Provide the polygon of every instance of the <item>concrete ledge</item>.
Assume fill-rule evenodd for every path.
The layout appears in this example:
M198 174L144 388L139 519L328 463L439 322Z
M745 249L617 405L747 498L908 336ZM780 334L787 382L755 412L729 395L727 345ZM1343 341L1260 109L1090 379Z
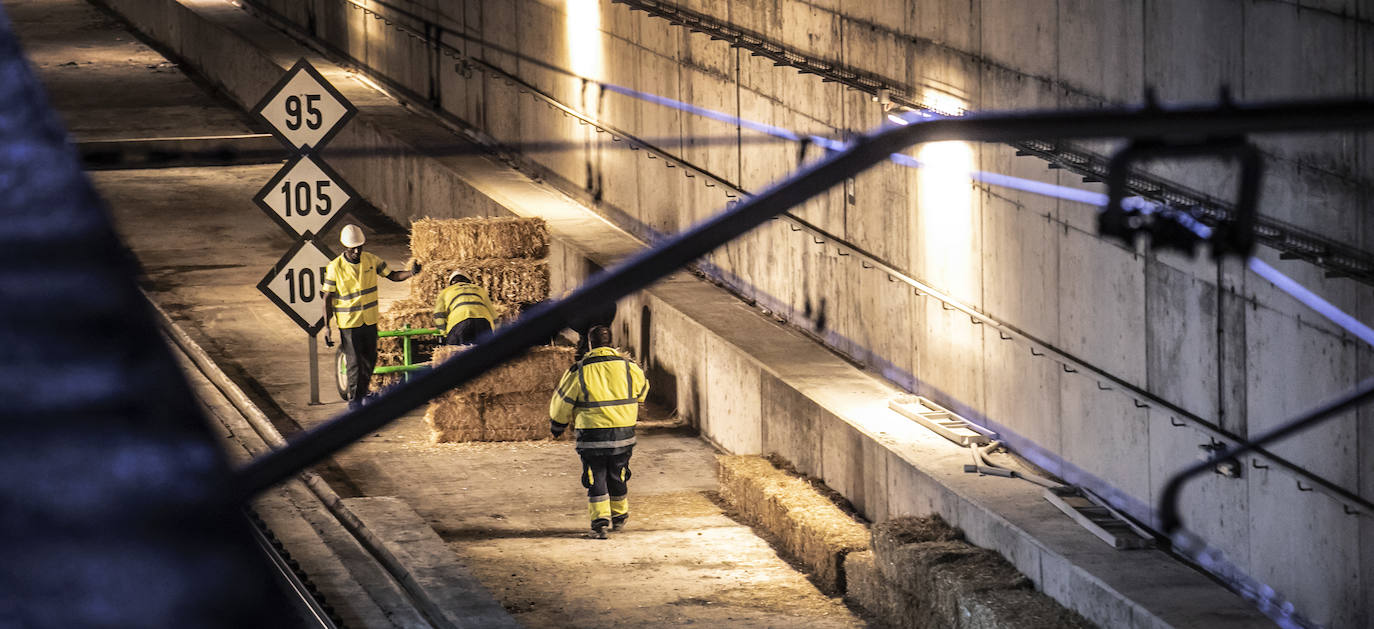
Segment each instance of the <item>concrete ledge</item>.
M821 590L834 594L845 592L844 557L850 553L868 549L868 530L821 495L806 481L784 473L762 458L753 456L719 456L718 461L718 475L721 495L752 524L762 527L781 541L785 551L808 567Z
M1037 489L1014 480L971 477L961 472L966 453L887 409L887 401L902 391L844 361L796 331L772 322L722 290L680 272L621 304L616 328L659 378L673 383L679 412L702 426L703 436L734 454L775 453L847 497L871 520L936 513L963 529L970 543L998 551L1053 599L1099 625L1114 627L1252 627L1270 624L1256 610L1206 577L1158 551L1116 552L1074 524L1039 497ZM103 0L152 38L162 42L237 100L251 107L296 58L307 55L361 111L330 145L360 150L355 157L328 160L363 196L402 224L417 216L540 216L547 220L555 239L550 258L553 295L578 284L588 275L642 246L626 232L547 186L540 185L489 158L436 150L463 140L449 129L348 78L347 72L225 2L203 0Z

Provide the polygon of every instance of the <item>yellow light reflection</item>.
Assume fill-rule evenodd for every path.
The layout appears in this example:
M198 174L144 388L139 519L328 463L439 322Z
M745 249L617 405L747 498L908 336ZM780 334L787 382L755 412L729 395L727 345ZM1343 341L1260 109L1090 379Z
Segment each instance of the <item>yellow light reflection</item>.
M973 242L974 234L973 188L969 173L973 170L973 150L967 142L950 141L924 144L916 156L923 166L918 172L918 203L926 271L931 282L965 302L976 301L974 255L977 244Z
M566 0L566 32L571 70L576 74L597 81L604 80L603 40L601 30L601 10L599 0Z

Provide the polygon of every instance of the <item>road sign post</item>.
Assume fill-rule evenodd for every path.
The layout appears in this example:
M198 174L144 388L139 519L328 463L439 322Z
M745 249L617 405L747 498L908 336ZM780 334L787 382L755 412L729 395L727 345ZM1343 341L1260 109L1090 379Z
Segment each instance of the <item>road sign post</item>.
M319 397L318 357L317 334L308 334L308 341L309 371L310 396L309 405L321 405Z
M297 241L259 283L258 288L308 334L310 405L319 404L318 350L317 333L324 326L322 285L326 268L334 255L313 242L315 238L330 228L341 215L348 211L358 196L319 156L318 152L356 113L356 108L305 59L300 59L263 97L254 110L270 127L273 134L295 154L254 198L254 202Z

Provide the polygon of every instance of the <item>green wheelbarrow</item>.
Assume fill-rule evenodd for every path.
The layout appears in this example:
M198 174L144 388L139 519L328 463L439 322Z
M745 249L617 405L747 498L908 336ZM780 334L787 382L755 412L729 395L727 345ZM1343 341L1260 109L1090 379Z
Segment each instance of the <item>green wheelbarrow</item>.
M412 338L420 336L438 336L442 333L438 329L428 328L412 329L408 326L400 330L383 330L378 332L378 338L397 337L402 337L403 353L403 365L378 366L374 368L373 374L404 373L407 380L410 373L430 368L428 363L415 364ZM348 401L348 358L341 346L336 350L336 385L338 393L341 399Z

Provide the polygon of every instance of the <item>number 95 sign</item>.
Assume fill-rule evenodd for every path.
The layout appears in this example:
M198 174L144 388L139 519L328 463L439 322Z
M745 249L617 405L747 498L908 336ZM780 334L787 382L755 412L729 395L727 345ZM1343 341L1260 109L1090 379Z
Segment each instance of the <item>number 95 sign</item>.
M323 296L321 288L326 268L335 255L322 249L312 241L303 240L297 242L278 262L258 284L258 289L276 304L312 337L323 327Z
M356 108L350 103L312 66L304 59L300 59L264 97L254 110L271 125L274 134L285 143L300 151L321 148L356 112Z

